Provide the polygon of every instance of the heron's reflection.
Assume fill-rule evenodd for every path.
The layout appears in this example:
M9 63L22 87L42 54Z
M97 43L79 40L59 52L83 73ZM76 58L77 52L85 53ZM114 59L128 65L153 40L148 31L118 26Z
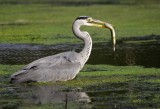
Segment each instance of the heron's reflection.
M89 97L85 92L73 91L62 91L60 87L54 86L32 86L28 87L28 86L24 88L27 89L28 94L26 95L22 95L26 97L25 101L28 105L28 103L35 104L60 104L62 103L67 109L67 105L70 103L81 104L81 103L85 104L86 102L86 104L91 102L90 98Z

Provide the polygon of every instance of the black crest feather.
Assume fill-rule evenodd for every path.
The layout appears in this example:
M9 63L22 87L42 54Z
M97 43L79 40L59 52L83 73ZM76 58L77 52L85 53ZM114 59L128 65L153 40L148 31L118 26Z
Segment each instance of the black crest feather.
M90 17L87 16L80 16L75 19L77 20L86 19Z

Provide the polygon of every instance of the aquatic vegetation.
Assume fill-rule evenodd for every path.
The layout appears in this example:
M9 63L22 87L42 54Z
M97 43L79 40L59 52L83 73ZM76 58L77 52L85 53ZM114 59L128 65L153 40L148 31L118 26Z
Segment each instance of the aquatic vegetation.
M65 100L60 102L50 101L42 101L42 98L50 96L52 97L54 93L59 94L64 97L66 92L68 97L68 107L82 107L82 102L76 100L80 98L77 98L70 99L70 93L79 94L85 96L83 104L83 108L104 108L109 109L113 106L124 108L125 107L132 107L139 108L137 107L150 108L155 108L159 107L159 101L160 97L159 93L160 89L159 81L155 81L160 78L160 69L156 68L146 68L138 66L119 66L97 65L86 65L77 77L73 80L65 82L34 83L15 85L9 84L9 75L23 66L21 65L0 65L0 69L1 74L0 81L0 106L6 108L13 108L22 107L27 109L32 107L36 109L47 108L49 109L54 107L61 108L65 108ZM5 75L1 73L6 72ZM32 100L36 101L31 103ZM38 94L40 92L41 96ZM44 96L41 98L42 94ZM50 100L49 98L45 100ZM57 98L62 99L61 97ZM155 80L154 82L151 80ZM30 104L29 106L26 104ZM40 104L40 108L39 105L37 105Z

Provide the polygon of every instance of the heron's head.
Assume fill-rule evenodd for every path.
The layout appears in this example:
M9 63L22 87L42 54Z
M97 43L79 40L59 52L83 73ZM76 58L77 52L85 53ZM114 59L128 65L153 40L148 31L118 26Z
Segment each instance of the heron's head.
M103 22L99 20L93 19L92 17L84 16L80 16L76 18L75 22L81 26L81 25L88 26L93 26L103 28L113 28L111 24L104 22ZM106 26L106 24L107 24L107 25Z
M77 17L77 18L74 23L78 24L76 25L79 26L77 25L82 26L80 25L88 26L92 26L102 28L109 28L111 32L113 45L113 49L115 52L115 48L116 40L115 31L112 25L109 23L94 19L91 17L84 16L81 16Z

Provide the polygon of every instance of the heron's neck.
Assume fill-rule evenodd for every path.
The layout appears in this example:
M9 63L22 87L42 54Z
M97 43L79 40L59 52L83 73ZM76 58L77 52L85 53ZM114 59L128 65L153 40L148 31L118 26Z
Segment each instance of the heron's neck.
M86 63L89 58L90 54L91 54L92 44L92 40L88 32L84 32L85 35L86 33L84 40L83 39L84 43L84 47L82 51L80 53L81 55L84 59L84 63Z
M75 36L84 41L84 47L82 51L80 53L82 57L82 64L84 65L87 61L88 60L91 53L92 45L92 40L88 32L84 32L80 31L80 26L75 24L73 24L73 32L75 35Z

